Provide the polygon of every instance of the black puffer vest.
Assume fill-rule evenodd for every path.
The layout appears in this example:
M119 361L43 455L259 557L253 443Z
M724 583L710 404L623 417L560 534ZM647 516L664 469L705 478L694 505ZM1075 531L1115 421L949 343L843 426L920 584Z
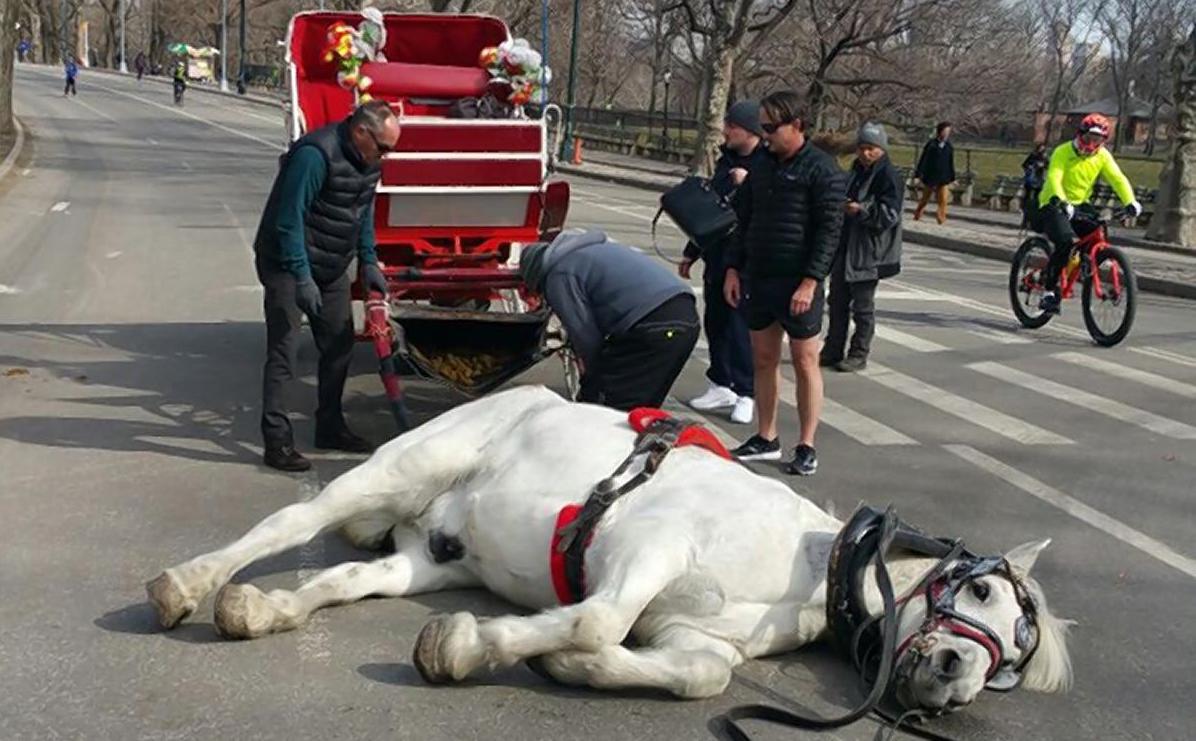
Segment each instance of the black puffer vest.
M282 183L290 155L302 146L314 146L322 153L328 167L327 176L320 191L311 204L304 221L305 243L313 277L319 285L328 285L345 273L356 253L362 220L374 198L381 171L380 164L370 165L363 163L350 143L347 124L343 122L318 129L297 140L281 159L282 166L270 193L261 225L255 241L255 251L260 255L279 255L276 222Z

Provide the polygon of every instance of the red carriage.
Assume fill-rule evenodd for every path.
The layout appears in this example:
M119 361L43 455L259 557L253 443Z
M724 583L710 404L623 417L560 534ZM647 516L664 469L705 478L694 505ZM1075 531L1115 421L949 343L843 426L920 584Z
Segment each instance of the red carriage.
M559 334L548 330L548 309L527 291L516 269L520 245L552 238L564 224L569 198L568 183L550 180L553 163L549 124L555 119L558 137L560 117L556 106L545 106L537 116L527 116L518 105L509 118L450 118L454 103L481 97L496 84L479 62L481 52L511 39L506 25L498 18L476 15L384 14L385 42L381 49L387 61L365 61L359 72L372 80L368 95L388 102L399 116L402 132L395 150L385 156L374 210L378 253L388 283L389 297L363 296L355 285L355 297L365 300L363 339L372 340L383 362L383 378L401 425L406 425L394 366L398 365L472 395L487 392L560 348ZM336 22L355 28L364 18L356 13L306 12L292 18L287 40L291 103L288 123L290 139L345 117L355 105L357 93L338 82L338 65L325 56L329 29ZM566 361L567 383L577 382L572 364Z

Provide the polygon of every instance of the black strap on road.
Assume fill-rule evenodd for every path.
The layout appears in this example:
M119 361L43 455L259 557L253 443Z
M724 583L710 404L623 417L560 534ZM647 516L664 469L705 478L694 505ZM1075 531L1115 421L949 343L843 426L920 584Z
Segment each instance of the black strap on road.
M825 731L846 726L874 713L887 722L878 729L875 739L880 740L892 735L898 728L907 733L933 741L954 741L949 738L926 730L909 726L905 722L908 717L919 715L917 710L895 717L881 710L880 704L887 691L893 668L897 643L898 622L895 597L885 557L897 534L899 522L891 506L885 511L875 553L871 559L875 565L874 578L882 598L883 610L882 640L878 667L870 691L859 705L844 715L830 718L802 715L774 706L759 704L748 704L734 707L725 714L723 726L727 736L734 741L751 741L751 738L738 722L744 720L761 720L792 728ZM939 564L923 580L924 584L963 548L957 545L945 554ZM859 638L868 625L860 625L853 639L853 657L859 669L864 670L863 661L857 651Z

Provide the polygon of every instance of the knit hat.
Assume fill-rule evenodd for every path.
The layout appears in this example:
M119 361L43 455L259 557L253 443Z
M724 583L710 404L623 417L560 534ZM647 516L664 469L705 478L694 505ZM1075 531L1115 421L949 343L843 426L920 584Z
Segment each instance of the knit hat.
M741 100L732 105L727 112L724 119L726 123L733 124L758 136L763 136L763 130L760 123L760 104L754 100Z
M884 128L881 124L870 122L866 122L858 129L857 142L860 145L867 144L875 146L887 151L888 147L888 141L887 134Z

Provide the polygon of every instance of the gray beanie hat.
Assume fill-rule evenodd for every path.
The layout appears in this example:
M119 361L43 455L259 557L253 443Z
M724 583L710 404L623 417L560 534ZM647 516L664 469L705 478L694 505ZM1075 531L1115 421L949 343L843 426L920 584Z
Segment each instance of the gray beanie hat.
M866 122L858 129L857 140L857 144L868 144L876 146L887 151L889 145L886 131L881 124L872 122Z
M724 118L725 122L735 125L758 136L763 136L763 130L760 123L760 104L754 100L742 100L733 104L729 109Z

